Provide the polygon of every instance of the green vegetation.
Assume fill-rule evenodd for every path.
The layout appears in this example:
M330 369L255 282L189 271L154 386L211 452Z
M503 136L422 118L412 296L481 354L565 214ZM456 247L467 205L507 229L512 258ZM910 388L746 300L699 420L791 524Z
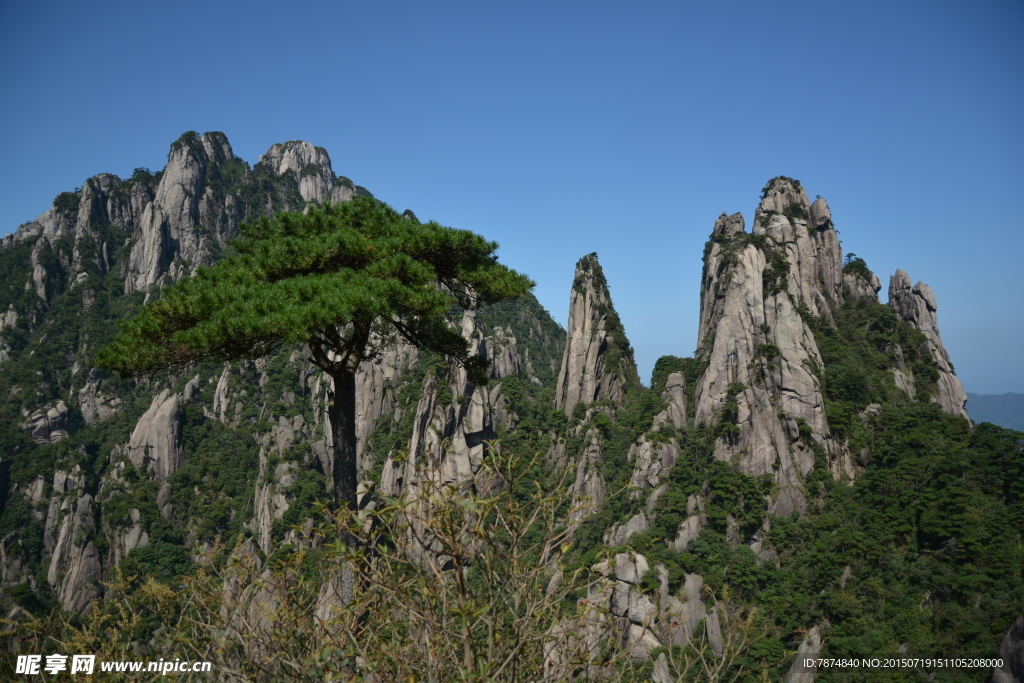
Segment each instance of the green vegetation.
M229 564L208 570L188 564L173 549L157 546L124 562L109 584L107 596L82 617L26 615L18 626L14 650L0 653L0 665L11 664L18 651L47 652L56 647L93 653L102 661L131 659L139 643L167 660L211 661L217 671L250 680L353 680L495 681L509 683L538 680L542 673L567 681L574 671L611 683L650 679L651 663L631 659L629 644L594 633L579 639L589 623L608 618L608 606L574 599L577 595L598 596L611 585L609 578L564 561L572 545L563 522L569 499L567 486L540 487L532 477L537 461L496 455L481 464L481 478L504 483L487 491L431 483L417 499L384 499L380 508L363 512L317 510L317 517L326 520L310 532L320 550L285 545L265 559L251 555L242 541L229 549L218 543L201 558L204 568L214 554L230 554ZM688 672L703 674L701 680L727 680L781 659L781 650L765 637L766 624L752 612L712 598L710 608L722 623L723 657L712 655L708 641L698 634L688 646L667 650L669 669L682 677ZM330 610L321 610L318 597L326 590L340 591L348 567L362 589ZM382 541L372 551L333 540L361 533L368 525ZM420 539L441 552L423 554ZM155 577L176 574L173 587ZM420 530L414 538L404 533L411 527ZM410 646L428 633L423 646ZM185 672L179 680L199 680Z
M805 220L809 220L809 214L800 202L793 202L782 212L785 216L792 219Z
M58 212L70 216L77 214L79 208L81 197L80 192L63 192L56 197L53 203L53 208Z
M763 250L765 254L767 263L765 268L762 272L762 294L765 299L779 292L785 291L788 281L790 268L790 264L786 258L783 250L766 246Z
M193 155L202 158L206 158L206 153L202 141L198 133L194 131L188 131L181 136L171 145L171 149L168 155L168 161L171 155L182 150L186 150Z
M856 254L850 253L845 256L844 263L843 272L856 274L867 282L870 281L872 274L867 265L864 259L856 256Z
M482 306L478 309L477 320L478 328L486 335L492 335L494 328L500 326L506 329L511 329L516 339L516 346L524 363L529 360L535 376L545 385L554 385L560 367L565 333L531 292L527 292L522 297L493 303Z
M833 309L834 326L823 319L810 319L825 366L823 386L830 425L858 458L864 472L851 486L834 480L827 470L827 454L811 437L808 425L799 423L801 437L816 452L817 466L807 481L811 513L801 518L768 517L763 495L771 491L771 479L746 476L712 457L713 439L723 434L692 428L679 432L680 453L667 478L668 486L648 516L649 530L629 537L627 546L666 566L673 591L688 572L699 572L718 599L740 599L767 619L760 642L767 656L747 663L752 666L782 659L771 654L795 649L807 627L827 622L825 655L860 656L867 652L894 653L902 643L916 656L938 656L950 651L990 657L1024 604L1024 552L1022 548L1024 501L1024 435L985 424L972 429L966 421L946 414L929 401L936 376L930 356L919 351L925 339L876 301L864 299ZM631 465L605 455L609 502L580 526L573 557L583 566L608 549L601 543L605 531L643 509L625 485ZM694 495L702 497L707 526L681 555L668 549ZM911 397L895 387L892 367L903 366L918 379L917 394ZM659 359L651 385L661 386L668 373L686 367L684 358ZM986 680L988 671L938 673L934 680ZM776 560L759 558L746 544L757 538ZM867 675L853 676L819 673L818 680L877 680ZM770 344L759 347L756 354L769 363L780 351ZM610 428L643 431L643 424L620 419ZM780 680L789 664L769 667L769 680ZM727 399L722 423L730 424L734 409ZM746 387L729 385L728 397L740 394ZM863 411L871 403L880 405L876 416ZM734 546L727 539L734 533L742 545Z

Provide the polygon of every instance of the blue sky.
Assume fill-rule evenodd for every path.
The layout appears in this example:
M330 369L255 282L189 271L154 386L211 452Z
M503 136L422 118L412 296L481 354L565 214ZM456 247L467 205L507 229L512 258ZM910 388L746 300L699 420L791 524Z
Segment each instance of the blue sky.
M861 255L884 282L898 267L933 286L944 340L967 391L978 393L1024 392L1022 280L1024 171L1024 5L1015 0L900 2L515 2L213 2L3 3L0 7L0 235L46 210L55 195L102 171L128 177L134 167L162 168L170 143L187 130L225 132L238 155L252 164L273 143L300 138L329 149L335 169L397 208L499 241L503 261L535 278L540 301L565 325L574 264L580 256L597 251L644 377L663 354L690 355L696 344L702 247L719 212L743 211L749 223L765 180L787 174L829 200L845 251Z

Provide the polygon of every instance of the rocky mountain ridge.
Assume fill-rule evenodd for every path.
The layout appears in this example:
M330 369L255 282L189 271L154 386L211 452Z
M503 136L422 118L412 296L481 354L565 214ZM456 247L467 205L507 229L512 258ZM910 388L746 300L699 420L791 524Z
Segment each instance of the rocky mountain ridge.
M97 226L112 227L121 238L131 243L128 256L121 264L125 293L146 292L162 283L172 282L217 258L237 234L238 223L278 211L299 210L309 202L342 201L367 191L334 174L327 151L300 140L273 145L253 168L235 156L224 133L214 132L201 135L188 131L171 146L166 167L156 175L140 167L127 181L106 173L89 178L78 191L60 193L51 208L1 241L0 251L31 240L32 286L44 302L53 294L55 273L45 265L45 252L56 253L65 279L79 284L91 269L103 274L110 266L113 242L97 232ZM63 239L71 242L67 254L57 243Z
M699 638L722 648L722 636L705 589L719 590L723 578L702 563L711 551L771 574L792 559L780 533L825 517L829 497L857 491L891 455L883 436L897 411L936 409L963 422L965 394L939 336L934 293L899 270L891 279L889 306L878 304L879 280L859 258L843 257L826 200L810 201L798 181L780 176L766 185L749 233L741 214L719 216L705 249L698 348L692 358L660 358L649 388L642 385L596 253L577 263L566 331L532 297L460 314L453 320L476 353L490 360L490 383L477 387L459 370L410 346L396 346L357 377L357 448L366 491L414 497L438 484L487 487L477 472L494 448L543 453L548 481L565 481L573 504L566 521L577 548L572 556L606 578L585 597L607 616L578 637L623 639L637 658ZM92 367L92 353L111 337L113 321L131 315L162 287L221 257L244 220L321 201L343 201L367 191L334 174L327 151L299 141L273 145L253 168L236 158L222 133L187 134L172 145L166 169L154 174L139 168L130 180L98 175L0 243L0 396L3 400L0 572L8 609L47 601L83 615L117 568L152 574L190 570L221 537L260 562L284 547L313 549L307 536L315 500L324 498L332 451L325 410L331 382L294 347L255 362L199 366L182 375L126 383ZM818 635L789 637L784 646L806 652L818 650L828 620L803 611L799 627ZM846 591L853 565L839 566L834 583ZM654 680L668 680L663 659L652 659ZM245 600L272 600L254 586Z

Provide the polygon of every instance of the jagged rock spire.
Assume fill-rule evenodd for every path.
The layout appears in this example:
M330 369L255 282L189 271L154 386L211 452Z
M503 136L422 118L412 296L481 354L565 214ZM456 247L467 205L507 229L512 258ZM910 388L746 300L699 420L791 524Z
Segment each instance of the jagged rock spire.
M746 233L742 214L718 217L705 253L697 357L706 364L695 389L695 425L719 426L714 457L734 463L742 473L756 475L771 474L778 485L773 512L783 516L806 507L802 478L815 464L815 450L838 452L826 420L819 376L823 368L814 336L800 313L829 317L829 301L842 301L842 259L827 203L822 198L811 205L798 181L777 177L765 187L752 233Z
M147 291L166 273L172 281L184 275L182 261L194 266L205 265L209 258L210 243L197 227L201 225L211 228L223 225L225 233L216 235L224 242L234 236L238 221L225 220L225 199L207 191L207 178L234 156L227 138L221 133L207 133L202 136L190 131L173 143L166 166L158 184L153 201L147 204L133 236L135 240L127 263L126 292Z
M629 389L640 384L630 345L617 314L613 308L606 280L596 254L592 253L584 257L577 263L571 296L566 344L556 387L555 407L570 416L576 404L608 399L616 405L620 403Z
M964 408L967 400L967 395L959 379L955 376L950 358L941 340L937 320L937 305L935 296L929 285L919 282L912 287L909 275L901 269L891 277L888 291L889 305L909 326L921 332L928 339L921 347L922 352L930 355L938 367L937 396L933 397L947 413L969 418Z

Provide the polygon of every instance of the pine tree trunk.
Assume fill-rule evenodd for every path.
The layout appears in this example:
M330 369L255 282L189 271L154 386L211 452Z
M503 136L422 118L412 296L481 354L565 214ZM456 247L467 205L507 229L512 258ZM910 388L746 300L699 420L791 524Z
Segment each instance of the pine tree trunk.
M335 502L346 506L353 511L357 509L357 464L356 447L357 443L355 426L356 414L356 392L355 369L346 369L331 375L334 383L334 392L330 397L328 409L334 447L334 456L332 473ZM355 597L355 569L346 562L341 568L340 584L341 600L343 604L349 605ZM351 547L360 545L360 540L347 531L344 535L344 542Z
M333 468L332 474L335 500L347 506L352 510L356 509L357 474L356 433L356 373L354 368L331 374L334 384L334 392L330 397L328 410L332 433L334 451Z

